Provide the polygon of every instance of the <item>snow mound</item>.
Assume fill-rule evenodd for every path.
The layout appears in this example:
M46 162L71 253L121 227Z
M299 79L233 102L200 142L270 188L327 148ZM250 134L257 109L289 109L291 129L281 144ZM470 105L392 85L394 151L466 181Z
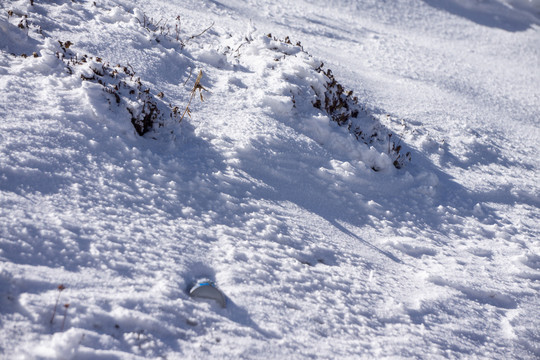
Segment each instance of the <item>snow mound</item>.
M106 98L110 110L116 111L120 118L125 117L120 108L129 114L130 120L136 131L141 136L153 130L164 126L169 121L173 123L179 121L179 112L178 107L168 106L157 98L164 96L161 92L156 95L151 94L150 88L144 87L140 77L135 77L136 73L130 65L124 66L118 64L113 66L99 57L93 57L85 54L80 56L68 50L69 46L67 42L65 43L60 42L62 52L56 52L57 57L64 63L69 74L77 76L89 83L84 86L88 100L92 103L96 116L106 112L99 99ZM105 96L100 96L99 90L101 90Z
M31 38L26 35L25 31L28 27L28 20L24 17L20 17L17 25L11 23L4 18L0 19L0 50L3 50L13 55L26 56L32 55L38 51L38 41ZM16 18L13 13L13 18Z
M9 10L10 18L6 20L0 20L0 33L2 37L0 47L12 55L26 58L31 55L39 59L31 63L21 64L21 70L36 72L43 76L52 76L68 87L80 87L64 77L66 73L79 81L86 100L97 118L109 118L118 123L120 128L126 128L121 123L127 119L133 126L137 134L142 136L152 131L155 137L161 128L166 128L169 132L173 132L174 125L180 121L179 107L163 101L163 92L151 90L136 73L130 64L112 64L97 54L93 55L81 54L72 49L73 42L55 39L45 32L40 24L43 23L50 27L50 17L58 10L53 7L49 14L44 8L36 12L26 6L27 14L20 9L15 11ZM112 22L129 21L133 22L132 26L136 33L141 31L141 24L136 24L136 15L143 16L138 10L135 16L118 7L114 7L112 10L95 18ZM144 24L142 31L150 28L151 24ZM156 36L158 32L148 31Z
M410 152L404 150L400 140L364 107L351 90L347 90L337 80L330 69L325 69L323 62L317 60L304 50L300 42L294 43L287 37L282 40L268 34L257 36L247 36L241 42L228 47L228 55L241 65L251 70L264 80L264 85L255 96L255 101L263 108L269 109L277 116L289 120L296 129L304 133L319 143L325 144L334 150L344 153L349 153L352 159L360 160L375 171L387 170L389 165L399 169L412 160Z

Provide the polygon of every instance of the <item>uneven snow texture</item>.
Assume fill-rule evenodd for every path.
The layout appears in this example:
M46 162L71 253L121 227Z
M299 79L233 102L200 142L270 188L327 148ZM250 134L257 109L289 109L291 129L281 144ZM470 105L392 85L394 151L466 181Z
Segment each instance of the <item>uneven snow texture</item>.
M0 359L367 358L439 358L534 359L540 357L540 197L538 148L540 109L540 2L519 0L324 0L271 1L205 0L52 0L0 2ZM359 116L341 127L316 99L325 99L328 68L345 92L358 97ZM203 278L213 282L227 296L226 306L189 296L190 288ZM399 169L394 164L397 154L411 154Z

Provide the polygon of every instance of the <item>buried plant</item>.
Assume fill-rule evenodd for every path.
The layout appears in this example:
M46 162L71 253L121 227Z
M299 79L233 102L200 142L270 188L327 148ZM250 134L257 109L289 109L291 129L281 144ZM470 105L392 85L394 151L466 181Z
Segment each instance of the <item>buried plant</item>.
M309 60L311 76L302 76L302 81L295 79L295 90L290 92L294 109L299 106L298 99L294 94L303 93L311 98L311 105L341 127L346 127L350 133L354 135L357 140L367 145L376 147L382 152L386 152L395 168L400 169L407 163L411 161L411 153L404 151L399 137L395 135L373 115L369 113L366 107L360 103L358 97L354 95L352 90L348 90L341 84L337 80L330 69L325 69L323 63ZM279 54L274 59L276 65L272 65L270 69L274 69L291 57L297 57L301 54L311 57L304 49L300 42L293 43L288 36L283 41L268 33L264 42L268 49ZM254 40L246 37L234 53L235 58L241 56L239 49L244 45ZM299 76L289 72L288 77ZM373 170L379 171L374 165Z
M29 19L29 15L21 12L18 10L13 10L9 9L11 10L7 10L7 20L26 33L28 37L31 31L41 35L43 35L43 32L41 26L35 24ZM13 19L10 18L13 17Z
M135 18L141 26L142 28L146 30L157 43L159 43L163 40L173 40L179 43L182 49L187 45L189 41L201 36L213 27L215 23L214 22L209 26L200 32L200 33L189 36L184 40L181 34L182 30L181 23L181 16L179 15L175 17L174 30L170 24L162 18L156 22L153 17L148 17L144 12L142 15Z
M323 74L326 79L325 90L323 96L317 95L317 99L311 103L315 108L325 111L330 118L340 126L346 126L349 131L355 135L356 139L363 142L368 145L372 145L377 142L382 144L387 142L387 154L392 158L394 167L398 169L402 168L406 163L411 161L411 156L410 152L402 153L401 139L395 139L396 137L373 116L369 114L365 107L360 105L357 97L353 95L353 91L345 91L345 88L334 78L331 69L323 70L324 63L323 63L315 70Z
M106 94L110 106L115 105L126 110L130 116L131 122L137 134L141 136L153 129L155 125L163 127L167 118L176 120L178 113L178 108L171 105L167 105L160 99L165 95L161 92L154 96L148 88L143 86L141 78L137 76L131 65L123 66L118 64L113 66L106 62L102 58L85 55L80 56L73 53L69 48L73 44L69 41L63 42L59 41L62 51L55 54L64 63L69 74L78 74L82 80L98 84Z
M103 59L97 56L82 55L73 50L74 45L72 41L57 41L59 48L55 53L56 57L63 63L68 74L78 76L84 81L99 85L109 105L110 110L122 112L128 117L136 133L142 136L159 127L164 127L167 122L172 123L177 122L180 115L179 108L170 104L165 103L163 99L163 92L157 91L155 95L148 87L144 86L131 65L110 64ZM41 27L30 23L27 15L17 13L9 9L8 19L15 16L21 17L17 27L27 32L30 27L43 36ZM153 20L145 17L142 24L148 31L161 33L165 34L166 29L152 23ZM39 57L35 51L32 55L20 54L23 58L30 56ZM201 36L199 34L190 38ZM179 34L176 35L180 41ZM14 18L12 22L18 20Z

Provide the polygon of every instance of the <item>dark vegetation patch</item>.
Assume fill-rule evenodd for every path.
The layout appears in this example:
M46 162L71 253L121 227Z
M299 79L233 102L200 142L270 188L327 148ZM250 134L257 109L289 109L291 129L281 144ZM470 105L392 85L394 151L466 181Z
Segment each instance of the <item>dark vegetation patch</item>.
M164 95L161 91L157 95L153 95L148 87L145 87L129 63L125 66L117 64L113 66L99 57L94 57L86 55L78 56L68 49L73 44L69 41L63 42L59 41L61 49L55 55L65 64L68 74L79 75L82 80L91 82L100 85L106 96L110 106L116 106L125 109L129 114L133 125L137 133L142 136L152 130L154 126L163 127L167 118L176 119L178 114L178 108L171 105L166 106L160 99Z
M312 69L324 77L324 94L317 91L312 87L316 97L312 102L313 107L319 110L340 126L345 127L360 141L370 146L376 146L386 152L392 160L395 167L399 169L411 160L411 153L404 150L399 137L394 134L387 128L372 114L368 110L366 106L362 105L358 97L354 95L352 90L347 90L334 76L331 70L324 68L324 62ZM293 43L288 36L281 40L269 34L267 36L280 46L270 46L271 50L278 51L282 54L278 59L283 59L288 56L295 56L299 51L311 56L304 49L300 42ZM293 97L293 102L296 106L297 100Z

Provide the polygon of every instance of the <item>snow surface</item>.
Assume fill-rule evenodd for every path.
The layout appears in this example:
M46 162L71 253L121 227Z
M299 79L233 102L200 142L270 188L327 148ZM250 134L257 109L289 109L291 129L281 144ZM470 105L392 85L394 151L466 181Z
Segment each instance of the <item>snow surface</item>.
M52 0L0 2L0 351L1 359L274 358L540 358L540 190L539 175L540 63L540 3L535 0L362 0L241 1L237 0ZM328 77L318 70L323 63L339 83L358 97L361 114L354 124L375 140L364 141L313 103L324 98ZM199 279L210 279L227 296L227 306L190 297L189 290ZM155 125L146 135L139 136L130 119L143 119L153 105ZM411 156L411 161L396 169L387 133ZM190 114L179 120L191 98ZM193 89L200 70L202 88Z

